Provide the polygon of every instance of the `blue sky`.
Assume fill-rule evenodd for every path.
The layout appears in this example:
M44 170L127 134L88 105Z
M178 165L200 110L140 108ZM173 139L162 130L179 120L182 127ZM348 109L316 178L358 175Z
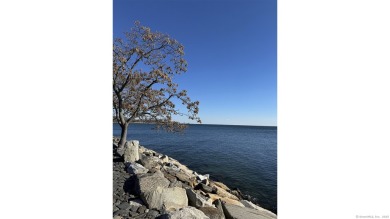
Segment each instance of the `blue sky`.
M130 30L136 20L140 21L142 25L150 27L152 30L166 33L184 45L185 57L188 63L188 72L176 78L180 88L188 90L189 96L194 100L200 100L200 116L204 124L264 125L277 126L277 53L277 31L276 0L186 0L114 0L113 23L114 37L121 37L124 32ZM179 121L188 121L183 118Z

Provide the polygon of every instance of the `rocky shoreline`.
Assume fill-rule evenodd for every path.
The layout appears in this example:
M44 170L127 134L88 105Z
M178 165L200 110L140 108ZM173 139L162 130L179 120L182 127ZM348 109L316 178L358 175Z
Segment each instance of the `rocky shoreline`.
M222 183L211 180L208 174L202 175L191 170L176 160L167 156L139 145L138 141L134 140L126 142L125 149L121 153L117 153L117 144L119 139L113 138L113 215L114 219L141 218L178 219L184 218L195 219L228 219L232 218L241 219L269 219L278 218L275 214L247 200L238 189L232 190Z

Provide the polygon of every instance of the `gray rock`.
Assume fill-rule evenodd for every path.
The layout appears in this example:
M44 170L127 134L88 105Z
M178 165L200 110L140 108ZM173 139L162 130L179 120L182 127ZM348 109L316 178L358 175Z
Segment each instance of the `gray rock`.
M272 212L261 207L256 205L249 201L245 200L241 200L241 203L244 204L245 207L255 209L265 214L270 216L272 218L277 218L277 215Z
M116 216L124 216L128 215L128 211L124 210L118 210L114 212L113 213L114 218Z
M150 169L154 168L159 169L161 168L161 164L162 164L161 160L157 157L151 156L142 156L140 160L141 163L145 168Z
M130 204L126 202L122 202L119 206L118 204L118 208L122 210L126 210L130 209Z
M130 211L134 212L138 212L137 211L140 206L139 206L134 205L130 207Z
M176 165L171 162L169 162L165 164L167 165L165 166L169 167L170 170L175 171L175 172L180 171L180 168Z
M211 219L225 219L224 213L218 209L213 207L202 207L198 209L200 210L207 216Z
M206 185L202 183L199 183L196 187L196 189L199 189L207 193L215 193L216 191L216 189Z
M140 164L136 163L130 163L128 166L127 171L128 173L133 174L143 174L148 172L149 170L145 168L145 167Z
M160 214L159 211L155 210L150 210L147 214L148 217L151 218L155 218Z
M130 162L134 162L138 160L139 160L139 141L133 140L125 143L124 159L125 163Z
M151 174L137 175L136 186L136 191L139 195L140 194L150 191L154 191L157 187L167 188L169 186L170 182L165 178L158 173L154 173L156 174L149 175Z
M171 212L170 212L159 217L159 219L211 219L207 216L201 211L193 207L189 206L188 207L182 208L178 210Z
M139 215L139 213L135 212L130 212L129 215L131 217L135 217Z
M141 194L141 197L143 200L147 205L149 209L163 209L161 208L172 210L172 209L176 209L188 206L188 200L185 189L179 188L178 187L172 188L166 188L158 187L154 190L150 190Z
M183 186L182 182L178 181L174 181L176 182L171 182L169 186L169 188L177 187L182 188Z
M214 203L216 207L219 211L223 213L223 209L221 201L218 199L214 202Z
M141 214L144 213L145 213L146 209L147 209L146 206L140 206L137 211L137 212Z
M259 211L258 210L244 207L240 207L240 206L222 203L223 210L226 218L229 219L271 219L275 218L269 215Z
M204 207L209 206L207 207L212 207L212 205L211 203L207 201L205 197L202 197L202 195L197 193L191 189L186 189L186 193L188 198L188 201L189 205L197 208Z

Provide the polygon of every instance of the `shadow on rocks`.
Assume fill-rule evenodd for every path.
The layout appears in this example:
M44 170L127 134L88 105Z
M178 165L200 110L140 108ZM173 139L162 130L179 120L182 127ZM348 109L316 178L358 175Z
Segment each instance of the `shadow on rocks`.
M125 192L130 194L137 195L138 195L137 192L137 188L136 190L137 184L137 179L136 175L133 175L129 177L125 182L123 188Z
M117 147L119 147L115 144L113 144L113 162L124 162L124 160L123 156L121 156L117 151Z

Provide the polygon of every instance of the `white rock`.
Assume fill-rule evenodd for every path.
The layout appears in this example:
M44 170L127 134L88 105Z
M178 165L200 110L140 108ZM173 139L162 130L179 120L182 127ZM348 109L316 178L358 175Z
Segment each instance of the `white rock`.
M133 140L125 143L124 159L125 163L130 162L134 162L138 160L139 160L139 141L135 140Z

